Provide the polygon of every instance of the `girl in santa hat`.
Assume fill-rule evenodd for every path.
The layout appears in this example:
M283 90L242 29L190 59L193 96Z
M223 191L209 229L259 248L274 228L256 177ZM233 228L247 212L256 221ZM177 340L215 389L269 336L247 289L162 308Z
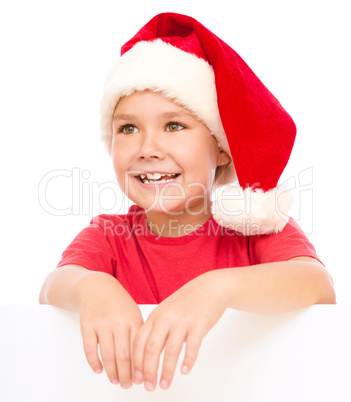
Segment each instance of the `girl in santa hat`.
M281 313L318 303L336 303L332 279L316 254L315 250L296 223L289 216L292 200L289 190L277 184L290 156L296 133L294 122L280 104L233 49L194 19L184 15L165 13L156 16L122 47L121 56L107 77L101 103L101 136L112 159L118 183L134 204L125 215L99 215L67 247L58 266L45 280L40 297L41 302L80 312L84 348L89 365L98 373L104 368L111 382L126 388L143 383L148 391L155 390L160 353L165 351L159 387L166 389L170 386L182 347L186 343L185 354L180 371L185 374L192 369L204 336L216 323L227 308L263 313ZM158 304L144 323L137 304Z

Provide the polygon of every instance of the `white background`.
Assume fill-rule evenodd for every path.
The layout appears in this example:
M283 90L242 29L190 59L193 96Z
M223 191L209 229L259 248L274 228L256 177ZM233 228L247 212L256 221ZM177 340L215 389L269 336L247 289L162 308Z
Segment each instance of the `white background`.
M348 212L351 192L349 187L350 157L350 38L349 9L347 1L300 0L290 1L274 0L192 2L188 0L168 1L94 1L82 0L40 1L1 1L0 12L1 59L0 64L0 151L1 177L0 190L1 224L0 304L36 304L43 279L56 265L64 249L77 233L88 224L94 214L109 212L115 201L114 174L110 160L99 140L99 101L105 75L119 55L120 47L158 12L173 11L193 16L233 47L281 102L297 123L298 135L293 154L282 179L295 180L297 200L294 216L308 235L335 281L338 303L351 304L351 272L348 257L350 216ZM120 213L127 211L128 203L119 193L117 203ZM48 211L49 205L62 210L71 208L71 212L61 216Z

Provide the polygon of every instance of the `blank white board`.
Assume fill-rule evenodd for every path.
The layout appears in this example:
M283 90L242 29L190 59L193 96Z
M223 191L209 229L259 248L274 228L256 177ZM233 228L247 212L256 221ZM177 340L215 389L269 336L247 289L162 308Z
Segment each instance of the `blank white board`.
M49 306L0 306L0 402L69 402L178 401L296 402L351 402L351 306L325 305L314 306L286 314L266 315L247 313L228 309L217 324L204 338L198 359L191 373L185 376L179 373L181 358L170 390L157 389L151 393L144 390L143 385L134 385L130 390L124 390L118 386L110 384L105 374L96 375L87 364L82 345L78 314ZM140 305L144 319L157 306L151 305Z

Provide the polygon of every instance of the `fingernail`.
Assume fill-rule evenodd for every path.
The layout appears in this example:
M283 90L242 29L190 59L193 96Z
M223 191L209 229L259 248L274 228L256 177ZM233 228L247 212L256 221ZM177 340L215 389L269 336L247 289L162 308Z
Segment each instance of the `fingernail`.
M147 381L145 383L145 388L150 391L153 390L153 384L151 382Z
M125 389L127 389L131 387L133 385L130 383L126 383L128 384L121 384L121 387Z
M184 365L183 367L182 365L181 371L184 375L185 374L189 373L190 370L188 366Z
M100 374L102 371L102 369L98 368L96 370L95 368L95 373Z
M166 380L162 379L160 382L160 387L164 389L168 388L168 382Z
M134 383L137 384L141 384L143 381L143 375L141 371L137 370L136 369Z
M138 380L143 380L143 373L141 371L137 370L136 370L135 374L135 378Z
M119 383L118 379L114 379L110 381L114 384L119 384Z

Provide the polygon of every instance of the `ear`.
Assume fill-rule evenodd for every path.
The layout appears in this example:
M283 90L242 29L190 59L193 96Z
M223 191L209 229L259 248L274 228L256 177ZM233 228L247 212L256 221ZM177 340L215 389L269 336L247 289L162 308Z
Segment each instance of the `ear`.
M219 149L219 152L217 160L217 166L222 166L230 162L231 160L230 156L223 150Z

